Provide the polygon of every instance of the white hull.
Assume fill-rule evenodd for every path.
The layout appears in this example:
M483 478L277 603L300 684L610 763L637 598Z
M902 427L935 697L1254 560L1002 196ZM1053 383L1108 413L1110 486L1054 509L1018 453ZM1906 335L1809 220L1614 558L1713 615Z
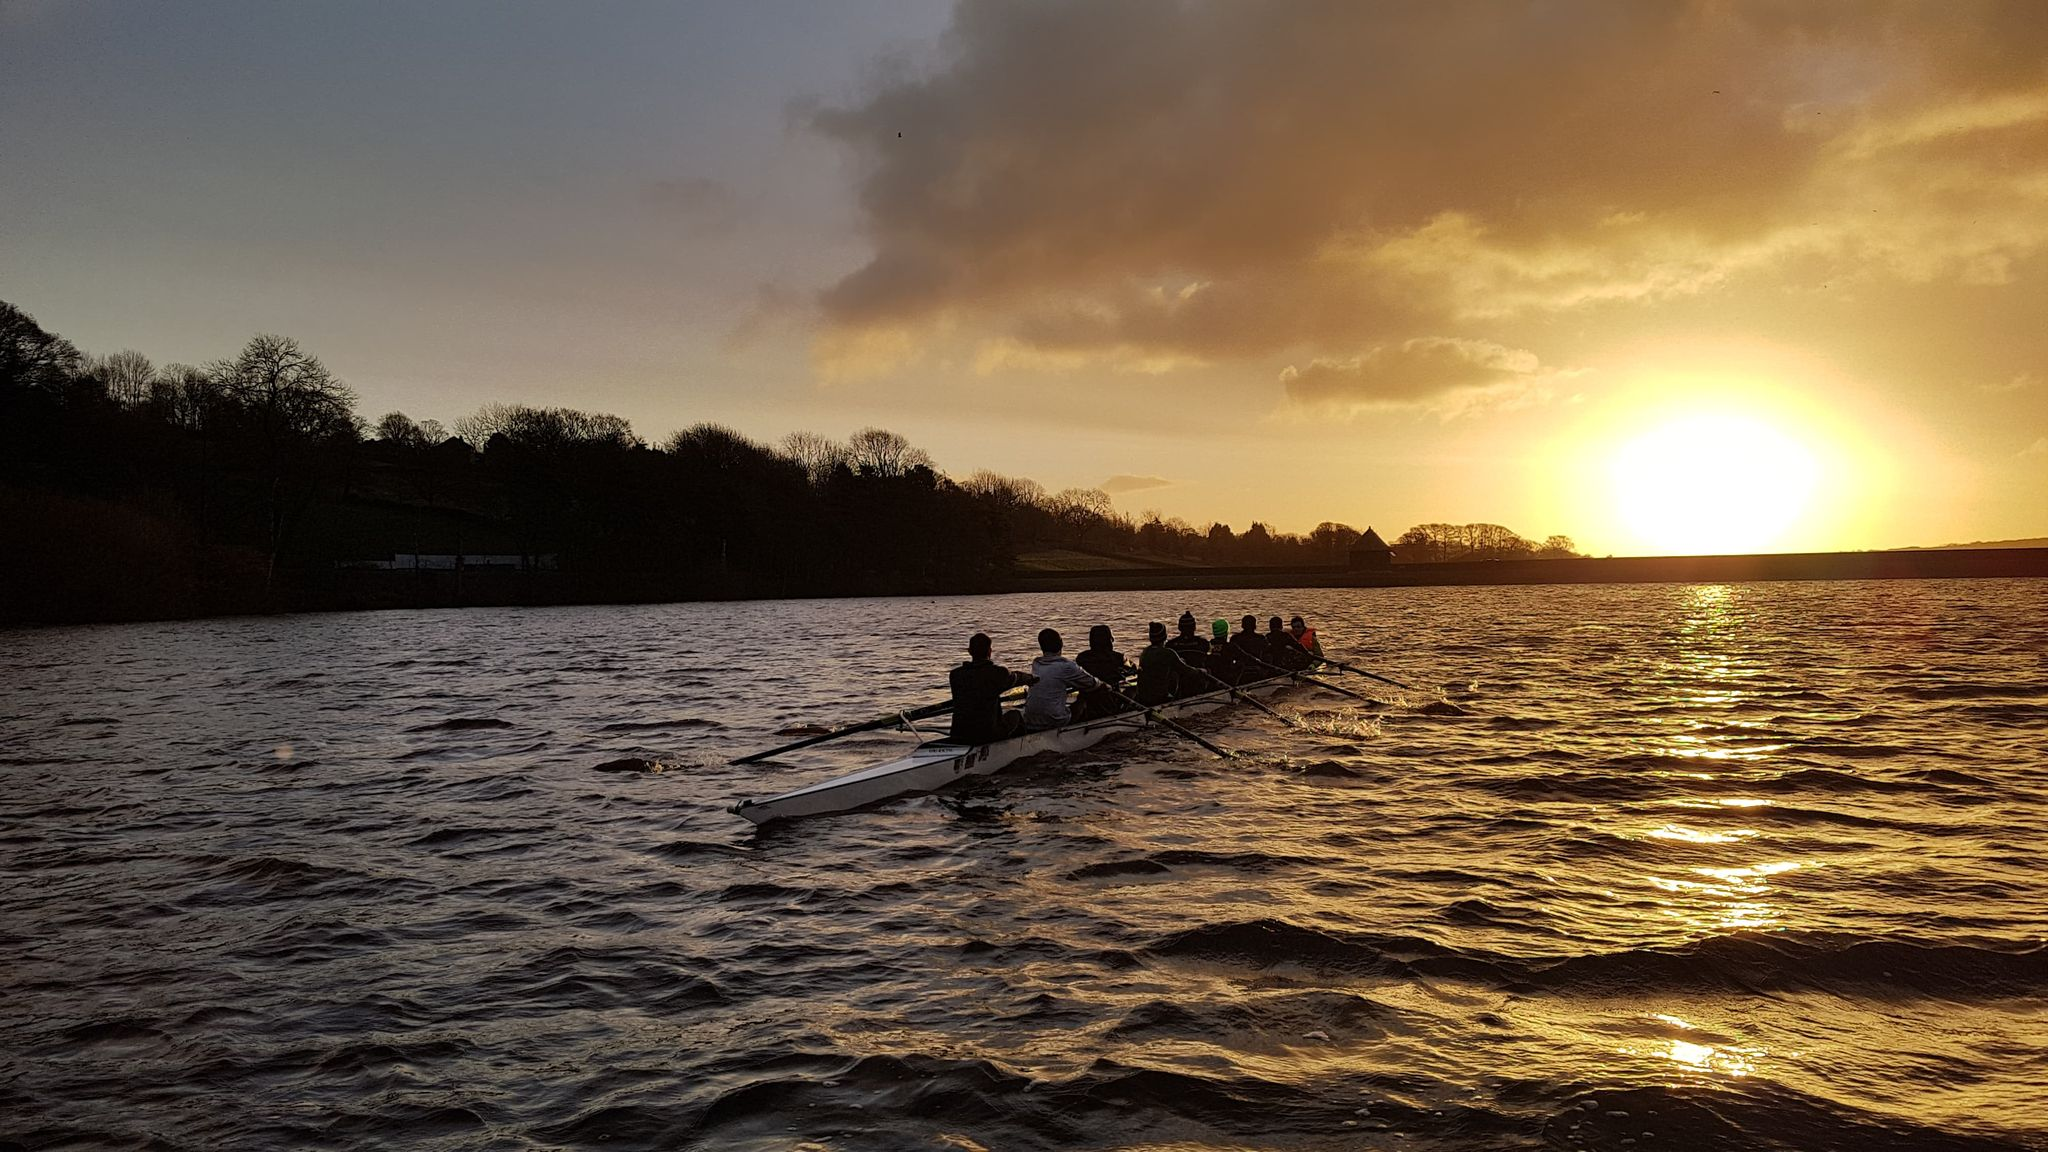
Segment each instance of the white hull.
M964 777L992 774L1021 760L1046 753L1075 751L1152 725L1145 712L1131 711L1061 728L1028 732L990 744L966 745L941 740L925 743L899 759L761 800L743 800L728 809L758 825L775 821L847 811L904 795L933 791ZM1207 712L1232 704L1232 692L1221 689L1161 704L1151 712L1170 718ZM1277 677L1240 686L1238 692L1263 697L1288 686L1292 678Z

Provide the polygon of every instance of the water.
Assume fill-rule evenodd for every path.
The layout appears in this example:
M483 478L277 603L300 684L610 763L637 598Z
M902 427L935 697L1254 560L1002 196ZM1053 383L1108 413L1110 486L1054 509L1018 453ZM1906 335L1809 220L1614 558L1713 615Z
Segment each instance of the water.
M1095 595L383 613L72 629L0 635L0 1147L1450 1148L2048 1148L2048 808L2048 581L1984 581ZM757 835L723 808L904 747L907 737L880 733L752 769L723 763L796 722L845 721L934 698L965 635L980 627L1018 664L1036 627L1111 621L1125 639L1182 610L1309 614L1330 650L1416 684L1369 705L1305 689L1278 698L1306 731L1242 710L1196 723L1244 756L1228 763L1157 731L1009 772L963 798L917 798ZM597 771L625 757L661 763L662 772Z

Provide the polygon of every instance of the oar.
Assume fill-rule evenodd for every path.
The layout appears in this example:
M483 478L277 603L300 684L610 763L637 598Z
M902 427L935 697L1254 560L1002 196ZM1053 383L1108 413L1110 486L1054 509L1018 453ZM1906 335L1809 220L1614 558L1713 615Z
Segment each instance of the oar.
M1281 668L1240 652L1239 657L1279 674L1290 676L1336 693L1362 701L1379 703L1370 697L1348 690L1298 671Z
M1322 662L1346 671L1409 690L1414 690L1411 686L1395 679L1364 670L1345 663L1323 657Z
M1283 714L1216 676L1181 659L1181 666L1199 674L1226 690L1235 698L1247 703L1293 727L1299 728L1303 726L1297 721Z
M1149 708L1111 688L1107 683L1102 683L1103 690L1113 697L1142 712L1146 717L1199 744L1224 759L1235 759L1233 753L1212 743L1178 723L1158 713L1155 708Z
M797 750L851 735L899 725L908 720L922 719L943 714L954 710L954 700L942 702L892 714L869 721L847 726L783 746L751 754L729 761L732 766L753 763L790 751ZM1003 700L1014 700L1015 696L1004 696Z

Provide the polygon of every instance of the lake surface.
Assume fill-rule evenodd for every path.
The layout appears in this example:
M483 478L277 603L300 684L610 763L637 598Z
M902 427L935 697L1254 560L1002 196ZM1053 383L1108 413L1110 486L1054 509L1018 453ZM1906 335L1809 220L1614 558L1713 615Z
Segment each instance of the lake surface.
M278 1148L1500 1148L2041 1149L2048 1133L2048 580L1140 593L387 613L205 621L0 634L0 1147ZM921 797L759 833L724 808L905 749L914 737L880 732L751 768L725 765L793 724L847 722L936 699L970 631L995 635L998 659L1024 664L1037 627L1110 623L1131 653L1147 620L1306 613L1331 651L1417 686L1408 692L1345 676L1373 705L1303 687L1275 699L1305 730L1239 710L1193 721L1233 762L1158 731L1008 771L961 797ZM622 757L659 762L665 771L598 771Z

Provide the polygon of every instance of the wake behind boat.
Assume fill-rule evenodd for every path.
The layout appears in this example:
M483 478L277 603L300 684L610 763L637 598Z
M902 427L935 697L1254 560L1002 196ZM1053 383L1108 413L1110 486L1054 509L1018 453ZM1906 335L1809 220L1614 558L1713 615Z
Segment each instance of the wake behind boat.
M788 792L757 800L742 800L728 809L757 825L788 819L849 811L906 795L935 791L968 776L987 776L1028 758L1050 753L1073 752L1183 716L1210 712L1233 704L1238 697L1269 696L1294 684L1294 674L1278 674L1265 679L1181 698L1149 708L1111 714L1061 727L1032 731L983 744L965 744L946 739L928 741L900 758Z

